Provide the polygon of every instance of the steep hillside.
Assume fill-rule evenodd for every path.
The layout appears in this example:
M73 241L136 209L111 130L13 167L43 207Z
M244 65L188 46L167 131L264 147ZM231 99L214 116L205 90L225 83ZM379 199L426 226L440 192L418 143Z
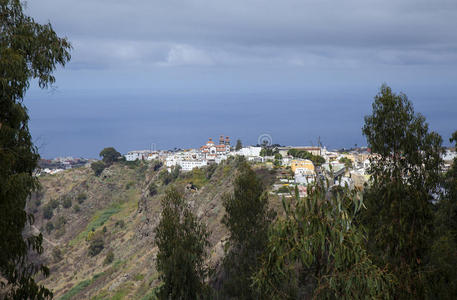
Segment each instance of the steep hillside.
M155 163L138 162L138 163L117 163L106 169L97 178L89 167L69 170L53 175L40 176L42 191L33 196L28 209L35 213L34 230L43 232L45 253L42 257L51 269L51 275L40 282L54 291L55 299L140 299L152 293L153 289L158 283L154 260L157 250L154 244L154 228L158 223L161 209L160 200L167 186L162 183L163 168L158 169ZM204 220L211 231L210 242L210 261L207 263L213 266L218 263L223 254L222 242L227 234L220 222L224 213L221 198L224 193L232 191L232 186L236 173L237 160L231 160L223 164L182 174L172 183L184 192L196 214ZM258 169L263 179L269 184L274 176L274 172ZM150 189L149 185L155 185L157 189Z

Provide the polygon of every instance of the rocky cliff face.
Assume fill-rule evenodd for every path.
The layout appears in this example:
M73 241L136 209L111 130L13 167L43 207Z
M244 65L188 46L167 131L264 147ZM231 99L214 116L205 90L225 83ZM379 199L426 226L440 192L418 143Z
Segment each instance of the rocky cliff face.
M158 283L158 275L155 269L155 257L157 249L154 243L154 228L158 225L161 209L160 201L167 187L162 184L160 177L161 169L154 168L154 163L140 162L136 163L117 163L104 170L100 177L95 177L91 168L79 168L41 177L42 190L31 198L28 209L35 214L35 222L31 230L43 232L45 253L42 257L51 269L51 275L45 279L41 278L41 283L53 290L56 299L140 299L147 296ZM224 211L222 204L222 195L233 190L233 181L236 175L236 160L231 160L212 169L201 169L182 174L172 184L182 191L189 201L196 214L206 223L211 232L210 241L211 245L208 264L213 266L218 264L223 255L223 243L227 233L221 222ZM157 186L155 194L150 192L149 185Z

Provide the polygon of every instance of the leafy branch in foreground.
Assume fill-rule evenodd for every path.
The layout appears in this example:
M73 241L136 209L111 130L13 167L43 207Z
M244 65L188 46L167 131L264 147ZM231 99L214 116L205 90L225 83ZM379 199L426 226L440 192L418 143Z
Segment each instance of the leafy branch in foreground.
M395 277L384 270L379 268L371 261L365 248L366 238L364 228L356 224L356 217L360 210L364 208L362 197L356 190L351 191L347 188L335 187L328 190L322 182L308 186L306 197L300 198L296 189L295 197L290 200L283 198L284 218L278 219L271 230L268 244L261 269L254 275L254 283L265 298L280 299L300 299L312 296L316 298L335 299L388 298L395 283Z

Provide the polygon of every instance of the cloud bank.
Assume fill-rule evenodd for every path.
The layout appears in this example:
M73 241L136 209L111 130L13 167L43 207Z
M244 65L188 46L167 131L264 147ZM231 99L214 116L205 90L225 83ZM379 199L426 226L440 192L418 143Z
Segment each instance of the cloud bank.
M271 1L249 0L216 1L206 0L168 1L144 0L120 1L58 0L42 0L28 2L28 12L40 22L50 21L58 32L69 37L75 48L70 68L87 69L139 68L145 69L184 66L203 66L210 67L263 65L301 67L359 68L365 66L388 65L457 65L457 2L453 0L405 0L401 1L359 0L340 1L318 0L293 0Z

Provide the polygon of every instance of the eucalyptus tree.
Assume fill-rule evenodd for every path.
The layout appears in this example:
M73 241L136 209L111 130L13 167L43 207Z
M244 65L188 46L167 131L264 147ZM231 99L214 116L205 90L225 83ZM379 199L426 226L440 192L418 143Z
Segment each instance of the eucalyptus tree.
M32 142L28 126L29 116L23 100L32 79L36 79L40 88L45 88L54 83L55 79L53 73L57 65L65 65L70 59L69 51L71 47L67 39L58 37L50 23L42 25L35 22L33 18L24 14L23 7L20 0L0 0L0 237L0 279L1 297L17 299L39 299L49 297L53 294L35 282L33 275L40 271L46 276L49 272L45 266L31 263L28 259L28 251L42 252L42 235L23 235L26 225L33 223L33 216L26 213L25 208L27 199L39 186L37 179L34 174L39 156L36 148Z
M173 187L168 189L165 196L162 200L162 211L160 221L155 230L155 242L159 250L157 256L156 265L159 272L159 277L163 282L159 292L160 299L199 299L204 298L207 292L205 281L207 273L207 269L205 265L205 260L207 256L208 239L209 235L206 225L199 220L191 210L184 196Z
M283 198L284 217L279 217L271 229L262 265L254 277L254 283L263 299L360 299L391 298L392 289L395 285L395 279L390 273L374 264L368 254L366 247L366 236L363 226L356 223L357 215L364 209L363 198L357 190L350 190L346 187L328 188L329 184L317 183L308 186L306 197L300 197L297 188L294 197L289 199Z
M371 256L380 267L386 266L398 279L397 297L405 298L424 297L427 292L427 275L430 258L430 247L433 234L433 205L440 188L442 165L442 139L436 132L430 132L424 116L414 112L413 105L404 93L396 94L387 85L383 85L374 99L371 115L365 117L363 132L372 151L369 186L364 194L367 208L362 214L362 222L368 228L369 247Z
M268 229L274 217L274 213L268 206L268 199L265 187L247 162L243 161L238 168L238 174L235 180L234 185L233 193L225 195L223 201L223 205L226 211L222 221L229 231L229 235L226 246L227 252L223 260L223 268L224 274L223 291L225 295L239 299L254 299L259 296L253 287L251 278L260 266L260 260L265 248L268 238Z

